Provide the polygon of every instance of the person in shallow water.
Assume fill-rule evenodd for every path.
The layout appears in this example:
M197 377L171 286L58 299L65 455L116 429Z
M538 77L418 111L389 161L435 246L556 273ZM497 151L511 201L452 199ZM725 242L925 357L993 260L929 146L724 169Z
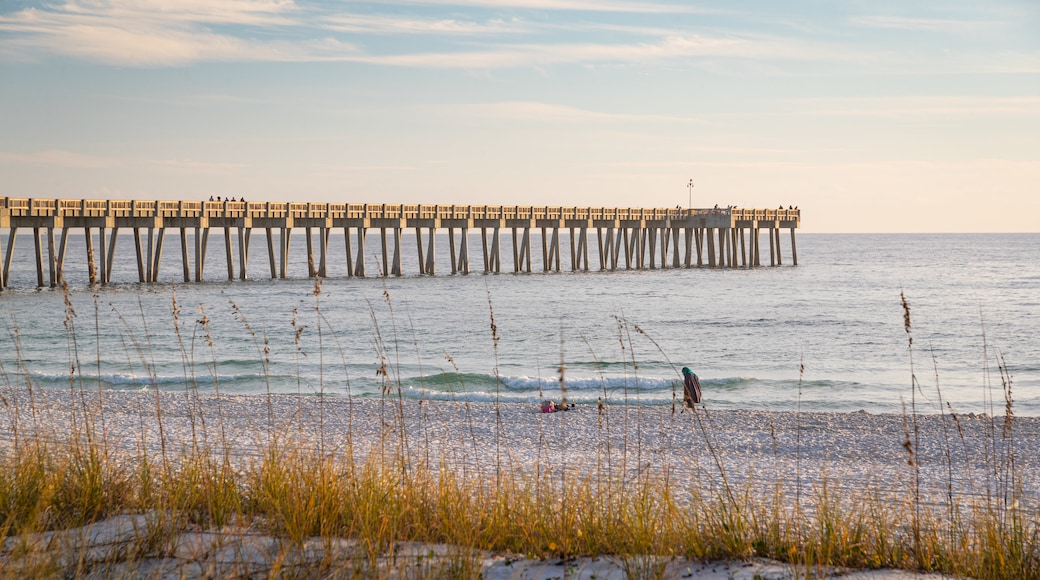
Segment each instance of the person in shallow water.
M687 407L693 408L696 403L700 403L702 399L701 387L697 375L690 370L687 366L682 368L684 384L684 401Z

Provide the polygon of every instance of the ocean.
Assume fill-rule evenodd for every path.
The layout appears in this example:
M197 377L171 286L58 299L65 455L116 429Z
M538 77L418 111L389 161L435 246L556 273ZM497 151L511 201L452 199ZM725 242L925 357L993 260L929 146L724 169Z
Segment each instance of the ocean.
M31 237L18 237L8 288L0 294L0 382L42 389L142 389L342 397L398 397L433 400L529 402L534 409L546 397L585 404L681 405L681 367L687 366L700 376L707 408L896 413L904 411L1004 414L1007 387L1017 415L1040 416L1040 234L798 234L798 266L791 266L789 237L784 233L783 266L729 269L703 268L600 272L593 239L592 272L571 273L566 244L560 273L543 273L539 239L534 240L533 274L514 274L507 244L501 274L483 275L479 238L470 239L471 275L451 275L446 235L437 241L437 275L419 276L414 241L405 235L405 277L348 278L342 236L331 236L328 277L319 284L308 278L304 238L294 236L288 280L270 280L263 235L255 235L250 252L250 281L227 282L222 236L211 236L204 283L182 284L178 238L168 237L158 284L138 285L132 242L121 239L110 286L88 287L84 239L71 234L66 269L69 290L37 288ZM377 271L378 239L369 237L368 271ZM909 304L911 331L906 330L901 293Z

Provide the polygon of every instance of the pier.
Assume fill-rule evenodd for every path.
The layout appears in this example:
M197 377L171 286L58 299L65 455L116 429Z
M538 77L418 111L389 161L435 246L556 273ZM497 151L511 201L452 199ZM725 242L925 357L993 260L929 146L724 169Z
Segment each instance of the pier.
M451 274L471 273L470 237L478 236L482 273L501 273L504 235L512 255L511 272L532 272L532 239L540 234L541 272L561 272L561 240L568 242L570 271L707 267L730 268L761 266L761 236L767 234L770 266L781 266L781 230L789 229L790 263L798 265L795 231L801 222L798 209L716 209L564 207L213 201L41 199L0 197L0 291L7 288L19 230L32 232L37 288L62 286L69 232L83 231L86 247L87 272L91 284L109 284L116 259L126 259L115 251L122 231L132 236L139 283L157 282L168 229L178 233L183 282L202 281L211 230L223 233L228 280L249 279L249 248L254 228L264 230L270 278L285 278L292 231L304 230L309 277L402 276L402 238L415 232L419 275L434 275L438 270L435 255L437 232L447 233ZM329 233L343 231L344 269L330 267ZM366 258L366 244L374 233L380 252ZM589 262L592 253L597 259L595 267Z

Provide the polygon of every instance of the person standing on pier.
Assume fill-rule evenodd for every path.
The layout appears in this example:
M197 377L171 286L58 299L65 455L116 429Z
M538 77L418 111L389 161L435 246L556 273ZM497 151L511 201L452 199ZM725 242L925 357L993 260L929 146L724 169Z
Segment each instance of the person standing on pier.
M691 371L688 367L683 367L682 371L684 378L684 399L685 405L689 408L694 408L694 405L701 402L702 396L701 387L697 375Z

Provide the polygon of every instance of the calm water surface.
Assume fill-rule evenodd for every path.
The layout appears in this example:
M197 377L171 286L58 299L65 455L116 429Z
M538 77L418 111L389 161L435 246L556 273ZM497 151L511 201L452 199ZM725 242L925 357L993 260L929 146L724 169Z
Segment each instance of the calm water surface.
M83 239L73 237L67 260L70 306L60 290L36 290L31 238L19 239L9 289L0 295L0 382L44 388L90 388L183 390L187 387L225 392L377 397L385 390L411 398L525 401L561 397L561 376L568 400L670 405L684 365L700 375L708 407L725 408L898 412L913 399L927 412L937 411L939 393L957 412L1003 412L1002 365L1008 369L1017 414L1040 416L1040 235L802 235L798 237L800 266L790 267L788 237L784 236L784 267L565 273L347 278L342 238L332 237L329 274L316 297L314 282L307 278L303 238L295 239L289 280L269 281L265 243L256 235L250 257L251 282L227 282L222 238L212 237L204 284L181 285L177 237L169 238L158 285L138 285L132 243L121 240L113 285L92 292L87 286ZM450 271L446 237L438 242L438 271ZM405 272L417 272L414 248L405 247ZM901 291L911 308L911 335L905 331ZM481 269L479 237L470 241L474 269ZM375 236L369 240L370 256L379 251ZM504 267L511 268L511 249L505 248ZM916 374L920 389L912 391L911 372ZM532 264L540 270L540 251Z

